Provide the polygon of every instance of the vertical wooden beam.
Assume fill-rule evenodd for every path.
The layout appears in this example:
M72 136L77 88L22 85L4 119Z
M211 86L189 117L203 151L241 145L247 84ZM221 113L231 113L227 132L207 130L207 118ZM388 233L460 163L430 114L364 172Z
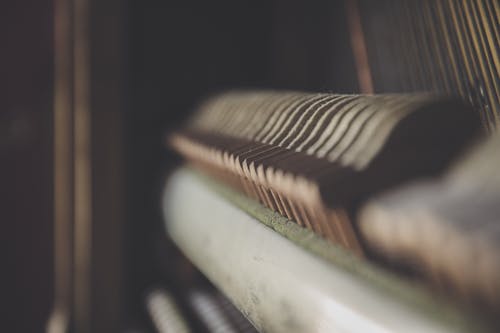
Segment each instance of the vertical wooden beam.
M56 0L55 7L56 30L55 36L54 153L55 267L55 300L54 309L47 326L49 332L113 332L120 330L122 305L122 240L124 197L122 189L123 163L123 96L124 45L123 4L119 0Z
M374 90L372 78L367 52L364 33L362 27L361 16L360 16L358 0L346 0L347 15L352 47L354 55L359 87L361 93L368 94L374 93Z
M122 304L122 256L123 203L124 197L122 189L123 149L123 103L124 91L123 75L124 65L123 2L116 0L75 0L75 6L75 123L75 314L75 328L77 332L110 332L119 331L120 327Z
M92 250L92 177L91 120L91 95L90 50L89 27L90 21L88 0L74 0L74 21L75 25L74 34L74 187L75 205L74 228L74 304L75 308L74 319L74 327L77 332L90 332L92 320L91 315L92 299L91 295L92 289L92 264L91 260Z
M54 108L53 118L54 140L53 144L54 150L54 281L54 308L47 324L47 331L55 333L68 331L72 313L72 299L73 227L73 209L74 205L73 186L73 62L73 43L72 0L55 0L54 5Z

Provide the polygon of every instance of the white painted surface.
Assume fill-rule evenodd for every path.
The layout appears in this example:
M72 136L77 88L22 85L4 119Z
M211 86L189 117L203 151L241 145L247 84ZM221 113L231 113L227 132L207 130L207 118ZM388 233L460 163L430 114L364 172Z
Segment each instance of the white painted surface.
M222 290L259 330L269 332L434 332L451 332L394 299L386 297L383 293L350 274L327 263L302 249L237 208L216 194L187 170L181 169L172 175L166 186L163 205L168 231L174 241L185 254L216 286Z

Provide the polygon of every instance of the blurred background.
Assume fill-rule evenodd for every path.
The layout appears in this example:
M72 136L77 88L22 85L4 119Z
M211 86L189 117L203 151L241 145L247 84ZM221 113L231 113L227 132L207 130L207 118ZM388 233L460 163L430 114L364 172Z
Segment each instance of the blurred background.
M26 0L3 2L1 66L3 94L0 116L0 148L2 179L2 239L4 259L2 273L2 328L12 332L43 332L55 307L63 309L78 303L88 308L71 319L72 325L78 325L78 317L92 319L89 331L99 332L148 327L143 304L144 293L151 285L169 282L168 269L175 260L167 256L176 250L169 247L161 222L159 203L162 180L173 160L162 144L165 132L179 125L203 98L225 89L244 88L272 88L317 91L353 92L358 91L343 1L315 1L313 5L303 1L211 1Z

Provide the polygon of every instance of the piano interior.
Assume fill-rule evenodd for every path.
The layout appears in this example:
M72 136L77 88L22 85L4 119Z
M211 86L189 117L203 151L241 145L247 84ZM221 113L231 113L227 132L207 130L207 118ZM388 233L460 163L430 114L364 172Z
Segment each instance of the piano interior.
M14 332L499 332L500 322L500 4L494 0L352 0L284 1L29 0L7 4L3 14L6 35L1 62L6 92L0 122L3 185L2 228L4 251L2 328Z

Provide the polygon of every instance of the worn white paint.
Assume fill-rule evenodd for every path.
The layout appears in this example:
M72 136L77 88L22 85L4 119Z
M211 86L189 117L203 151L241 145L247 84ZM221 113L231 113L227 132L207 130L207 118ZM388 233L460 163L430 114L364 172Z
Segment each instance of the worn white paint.
M379 290L346 272L331 265L302 249L237 208L216 194L187 170L181 169L172 175L166 186L163 205L168 233L183 252L216 286L222 290L259 330L269 332L448 332L446 328L392 298L388 297Z

